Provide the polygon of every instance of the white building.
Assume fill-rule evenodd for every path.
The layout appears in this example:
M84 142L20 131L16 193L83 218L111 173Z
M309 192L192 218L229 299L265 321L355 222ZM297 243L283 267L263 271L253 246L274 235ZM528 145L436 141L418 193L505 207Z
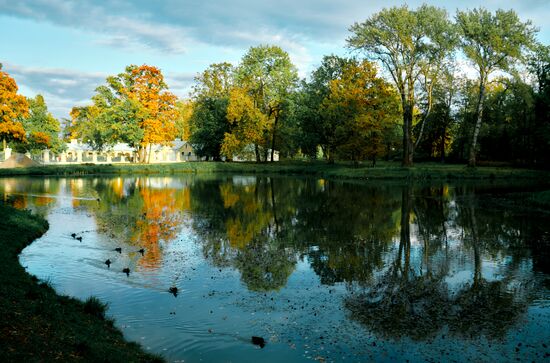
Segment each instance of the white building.
M125 143L118 143L106 150L101 152L95 151L88 145L73 139L67 145L67 149L63 152L57 155L48 150L44 150L40 161L44 164L73 164L84 163L103 164L126 163L134 163L138 158L138 153L136 149ZM176 139L169 145L152 144L150 154L150 163L172 163L198 160L191 145L187 142L179 139Z

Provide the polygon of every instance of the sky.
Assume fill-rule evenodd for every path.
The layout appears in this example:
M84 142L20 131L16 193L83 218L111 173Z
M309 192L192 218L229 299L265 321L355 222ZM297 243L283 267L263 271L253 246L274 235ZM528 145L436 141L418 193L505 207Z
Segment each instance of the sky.
M545 44L550 44L550 0L471 1L465 0L433 1L306 0L285 0L269 1L247 0L94 0L0 0L0 61L3 65L3 70L15 78L22 94L31 97L42 93L54 117L67 119L71 107L89 104L95 88L104 83L106 76L119 74L129 64L158 66L162 71L170 90L180 97L187 97L195 75L211 64L225 61L236 64L250 47L265 44L278 45L288 52L301 77L307 76L320 62L323 55L334 54L345 56L352 53L346 47L349 27L356 22L361 22L384 7L406 4L413 9L424 3L445 7L452 17L457 9L464 10L482 6L490 10L501 8L515 10L523 21L530 20L539 28L538 40Z

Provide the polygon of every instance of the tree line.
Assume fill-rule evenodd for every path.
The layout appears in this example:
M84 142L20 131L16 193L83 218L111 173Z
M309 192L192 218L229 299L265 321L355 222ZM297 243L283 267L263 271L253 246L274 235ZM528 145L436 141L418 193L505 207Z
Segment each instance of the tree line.
M352 57L327 55L305 79L301 79L288 54L278 46L262 45L250 48L236 66L226 62L213 64L197 75L189 98L179 100L169 90L159 69L149 65L131 66L117 76L108 77L105 84L97 88L91 105L73 108L63 130L63 139L79 138L96 150L107 150L117 142L125 142L138 149L140 162L148 162L152 143L168 144L176 138L188 139L198 156L213 160L230 160L236 156L253 159L259 162L273 161L276 150L284 158L322 158L332 163L336 160L371 161L374 165L378 159L400 159L404 166L412 166L414 160L451 160L475 166L478 159L540 165L549 164L550 124L550 46L539 44L535 39L536 29L530 21L522 22L513 10L491 12L482 8L457 12L453 18L443 9L426 5L413 9L404 5L384 9L361 22L351 25L347 45ZM15 82L3 72L0 98L4 97L0 129L3 139L24 145L28 148L55 147L52 143L59 128L37 129L36 124L46 123L46 115L29 123L28 106L17 99Z

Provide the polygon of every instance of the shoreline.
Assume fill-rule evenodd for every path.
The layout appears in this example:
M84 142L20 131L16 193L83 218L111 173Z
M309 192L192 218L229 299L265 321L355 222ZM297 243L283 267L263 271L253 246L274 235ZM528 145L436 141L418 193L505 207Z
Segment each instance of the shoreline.
M25 271L24 267L19 264L18 255L23 249L45 233L49 226L45 219L26 210L19 210L0 203L0 255L5 261L4 270L0 277L0 314L3 318L0 324L0 357L2 361L74 361L97 362L101 361L120 362L164 362L163 358L146 352L139 344L126 341L121 331L114 326L114 320L105 316L107 305L92 296L84 302L67 296L58 295L48 282L42 282Z
M65 176L141 174L146 175L205 174L233 174L237 173L246 174L308 176L312 177L336 179L363 180L440 181L509 179L520 180L548 180L550 176L550 171L507 167L498 167L486 166L471 168L462 165L430 163L419 163L410 168L401 167L399 163L387 162L380 162L378 166L373 168L366 164L354 165L350 163L340 163L330 164L318 161L312 162L284 161L275 163L227 162L188 162L165 164L115 164L89 165L85 164L75 165L55 165L21 168L0 169L0 177L9 176Z

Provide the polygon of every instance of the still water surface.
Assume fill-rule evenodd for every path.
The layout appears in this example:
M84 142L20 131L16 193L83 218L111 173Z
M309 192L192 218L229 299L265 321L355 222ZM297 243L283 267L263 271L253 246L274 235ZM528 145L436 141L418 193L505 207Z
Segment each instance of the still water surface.
M127 337L172 361L198 362L425 361L475 360L480 361L545 361L550 355L550 214L523 208L521 188L503 185L461 185L411 186L379 183L370 185L311 179L244 176L128 177L80 178L0 178L0 193L17 207L28 208L44 215L50 223L50 231L24 250L19 259L28 272L52 283L58 292L84 299L93 294L109 304L108 313ZM264 337L268 343L263 349L250 343L251 335ZM179 289L176 297L167 290L174 286ZM109 258L112 262L110 269L103 263ZM129 277L121 271L128 266Z

